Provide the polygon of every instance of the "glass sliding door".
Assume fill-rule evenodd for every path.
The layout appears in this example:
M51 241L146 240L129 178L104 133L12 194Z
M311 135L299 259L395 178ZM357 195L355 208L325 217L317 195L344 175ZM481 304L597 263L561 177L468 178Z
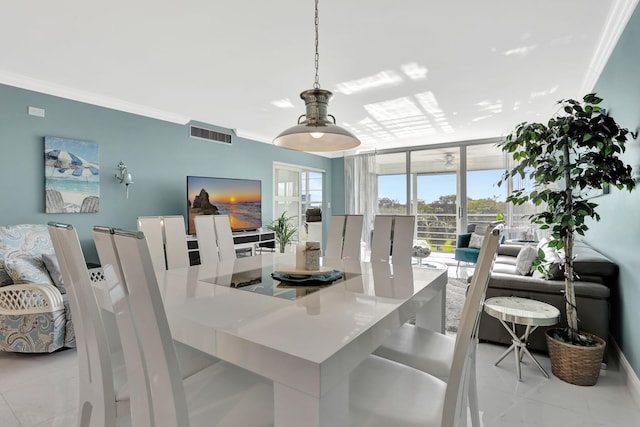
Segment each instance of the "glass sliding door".
M468 224L488 223L495 221L499 218L506 218L506 205L507 185L499 186L497 185L505 171L504 156L500 149L493 144L466 147L467 169L467 183L466 220Z
M499 217L510 217L511 208L505 205L507 186L500 187L496 186L506 167L503 153L492 143L454 146L443 146L403 152L376 154L376 171L378 178L378 213L417 215L416 238L427 241L434 250L440 252L454 252L458 234L468 231L467 224L488 223Z
M438 148L411 152L411 159L410 166L412 182L411 205L411 213L417 216L416 233L416 239L427 241L434 251L443 252L451 252L455 249L457 230L458 194L458 178L457 173L460 162L460 147L452 148Z
M293 239L294 242L309 239L322 241L322 222L313 223L312 237L310 231L305 225L305 213L308 208L323 208L323 190L324 172L320 170L311 170L293 165L274 163L274 197L273 218L278 218L284 211L287 217L292 217L292 221L297 230L296 234Z
M378 179L378 192L377 196L378 204L378 213L383 214L408 214L407 195L406 153L397 153L376 155L376 171Z
M452 145L376 155L376 171L378 179L378 213L416 215L417 221L415 238L427 241L434 251L453 253L457 240L457 235L466 232L469 224L488 223L503 217L507 224L507 236L516 232L521 233L522 224L516 220L515 207L506 205L505 201L510 187L497 185L506 169L505 156L494 142L482 144ZM509 232L510 227L514 228L514 232Z
M323 200L323 173L312 171L302 171L301 175L302 203L302 211L303 216L308 208L322 208Z
M301 173L299 169L294 168L278 164L274 164L274 198L273 219L277 218L284 213L288 217L292 217L292 220L297 230L300 230L301 206L300 177ZM297 233L292 240L297 241L298 239Z
M300 240L320 241L322 246L322 221L306 223L306 215L307 209L318 208L322 210L323 204L323 173L317 171L301 170L301 186L302 192L301 197L302 205L300 222L303 226L299 230Z

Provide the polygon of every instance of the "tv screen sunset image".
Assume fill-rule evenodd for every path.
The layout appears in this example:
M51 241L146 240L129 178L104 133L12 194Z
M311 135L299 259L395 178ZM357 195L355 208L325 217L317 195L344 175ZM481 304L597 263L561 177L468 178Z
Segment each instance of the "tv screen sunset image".
M189 219L189 234L195 234L194 217L198 215L229 215L232 231L257 229L261 227L261 181L240 179L187 176L188 215Z

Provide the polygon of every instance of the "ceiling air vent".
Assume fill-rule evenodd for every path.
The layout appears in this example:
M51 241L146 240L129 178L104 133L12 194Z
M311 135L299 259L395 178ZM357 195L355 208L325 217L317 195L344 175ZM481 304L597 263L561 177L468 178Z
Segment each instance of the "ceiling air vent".
M191 125L190 128L190 137L195 138L218 142L225 143L230 145L232 143L230 134L228 134L197 126Z

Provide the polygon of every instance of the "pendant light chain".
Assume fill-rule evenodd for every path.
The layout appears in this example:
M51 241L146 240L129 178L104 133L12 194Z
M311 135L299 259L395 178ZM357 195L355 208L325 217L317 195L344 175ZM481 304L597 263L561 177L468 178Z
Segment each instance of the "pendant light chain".
M306 113L299 116L297 124L281 132L272 142L277 146L301 151L314 152L326 152L348 150L359 146L361 142L349 131L337 125L335 117L328 113L328 104L333 95L331 91L320 88L319 75L319 15L318 8L319 0L315 0L315 15L314 19L315 27L315 80L312 89L305 90L299 94L305 105Z
M315 0L315 81L313 86L315 90L320 88L318 69L319 67L319 52L318 48L319 42L319 33L318 28L319 24L318 5L319 0Z

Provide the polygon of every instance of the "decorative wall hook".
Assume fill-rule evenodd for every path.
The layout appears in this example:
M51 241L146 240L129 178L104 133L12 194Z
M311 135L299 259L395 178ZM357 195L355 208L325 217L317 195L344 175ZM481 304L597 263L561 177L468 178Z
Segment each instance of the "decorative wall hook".
M132 179L132 175L128 171L126 164L122 161L120 161L117 166L119 172L115 174L115 177L119 183L125 185L125 191L126 197L128 200L128 189L129 185L134 184Z

